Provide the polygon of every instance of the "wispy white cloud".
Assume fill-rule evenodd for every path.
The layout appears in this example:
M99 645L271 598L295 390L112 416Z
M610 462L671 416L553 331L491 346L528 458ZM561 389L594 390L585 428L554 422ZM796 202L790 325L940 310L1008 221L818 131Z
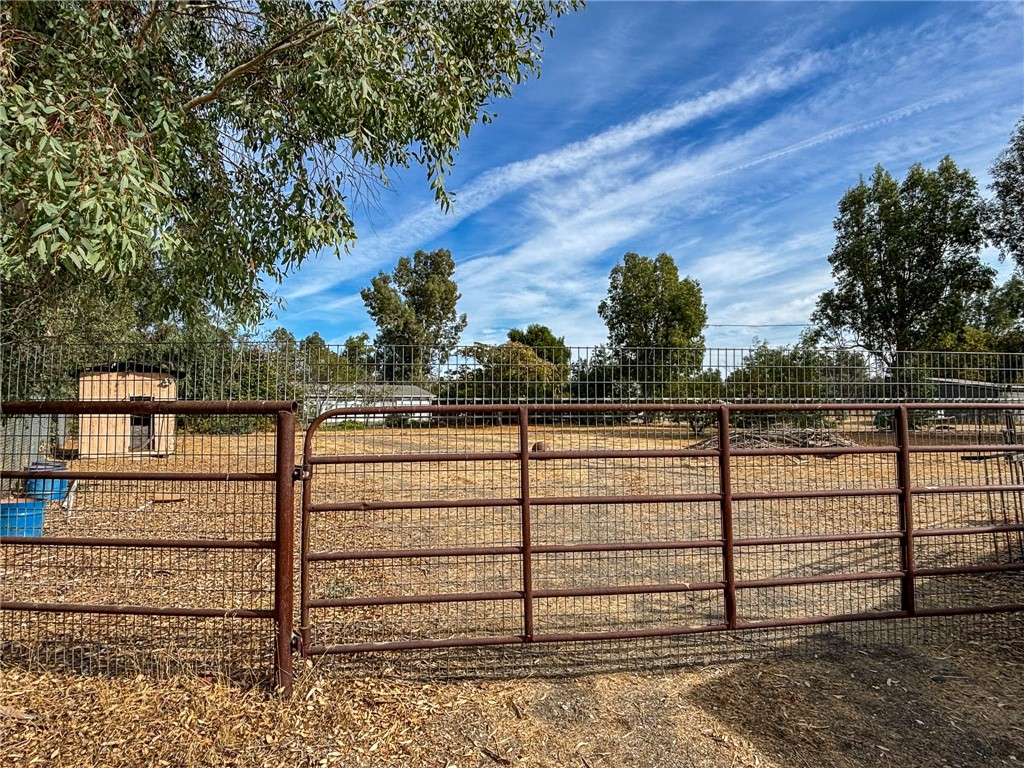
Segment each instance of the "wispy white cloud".
M303 317L329 323L341 314L363 318L358 295L334 296L335 286L352 281L445 234L458 260L456 275L470 322L466 340L499 341L511 325L544 322L575 344L599 343L606 333L595 308L606 291L608 271L625 250L672 252L683 270L702 281L712 324L773 324L806 322L818 294L831 283L827 262L835 204L844 189L879 162L900 174L908 164L963 150L970 159L995 157L1022 105L1020 10L987 9L960 21L957 35L949 35L949 18L928 18L913 27L860 31L841 44L798 55L781 53L778 45L748 59L746 71L727 83L550 150L481 173L460 187L454 215L446 216L431 205L421 206L358 246L353 258L304 270L284 287ZM759 332L754 328L708 329L711 344L747 344ZM812 41L820 29L800 28L798 39ZM998 53L1001 42L1017 48L1017 58ZM1005 137L991 129L994 117L1006 122ZM795 339L798 328L777 335Z
M393 254L403 251L454 227L462 220L515 192L557 177L568 176L628 151L640 144L732 107L788 88L819 71L823 58L808 54L789 67L777 66L765 71L742 76L727 86L649 113L551 152L485 172L457 192L456 202L451 213L446 214L435 205L424 206L377 236L371 254L357 245L343 270L333 270L334 264L327 265L333 275L311 263L311 269L290 280L282 294L286 300L301 298L322 292L352 275L391 259Z

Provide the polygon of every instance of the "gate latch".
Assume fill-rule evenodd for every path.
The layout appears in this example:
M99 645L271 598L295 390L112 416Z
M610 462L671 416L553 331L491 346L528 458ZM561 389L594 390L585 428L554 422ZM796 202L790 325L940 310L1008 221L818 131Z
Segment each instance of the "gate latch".
M311 471L301 466L295 466L292 473L292 481L304 481L309 480L311 476Z

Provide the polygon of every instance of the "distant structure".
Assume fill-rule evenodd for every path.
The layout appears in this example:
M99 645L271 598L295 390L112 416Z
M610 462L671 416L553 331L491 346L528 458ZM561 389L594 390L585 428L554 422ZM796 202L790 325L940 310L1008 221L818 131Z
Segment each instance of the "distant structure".
M141 414L137 415L92 414L79 417L78 456L85 458L128 456L166 456L174 453L176 440L176 424L174 415ZM117 401L140 402L177 399L178 372L161 367L126 361L77 370L79 399L85 401Z
M430 392L418 386L401 384L374 384L346 384L332 387L328 386L312 387L306 391L306 408L308 417L313 418L332 409L401 406L432 406L436 397ZM356 421L368 424L385 423L385 414L346 414L333 417L328 421ZM430 422L431 416L428 412L404 414L402 420L408 422Z

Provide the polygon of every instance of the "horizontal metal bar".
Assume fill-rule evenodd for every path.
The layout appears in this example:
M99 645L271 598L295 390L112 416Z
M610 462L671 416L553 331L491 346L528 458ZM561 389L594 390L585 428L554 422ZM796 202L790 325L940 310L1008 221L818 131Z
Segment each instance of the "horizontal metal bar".
M720 500L721 496L717 493L696 493L692 494L610 495L550 497L530 497L531 506L560 506L614 504L642 504L715 502Z
M824 456L857 455L898 454L900 449L896 446L858 446L814 447L731 448L730 452L731 456Z
M417 509L431 509L493 507L518 507L521 503L520 499L502 498L492 499L432 500L384 501L367 501L313 504L308 507L310 512L361 511L371 511Z
M418 604L512 600L521 600L523 595L518 591L494 591L490 592L458 593L425 594L401 596L387 596L363 598L332 598L314 599L309 601L309 608L323 608Z
M950 453L985 453L994 452L1003 455L1018 454L1024 452L1024 445L1004 444L959 445L923 444L912 444L907 448L911 454Z
M918 568L914 572L915 577L929 577L959 575L976 575L1009 572L1024 572L1024 562L1018 563L991 565L963 566L939 568Z
M915 538L938 536L945 536L964 535L969 536L1008 532L1024 532L1024 525L1020 524L1003 524L986 526L951 528L935 528L915 529L913 534Z
M388 559L448 557L491 555L519 555L522 551L522 546L507 546L470 548L465 547L405 549L395 550L331 551L309 553L306 559L311 562ZM594 552L646 551L715 548L722 546L722 540L712 540L594 543L567 545L532 545L532 552L546 554Z
M469 637L399 641L379 643L361 643L311 646L307 652L311 655L344 654L353 653L465 647L523 644L528 642L523 635L508 636ZM558 643L594 640L616 640L704 633L724 631L729 629L724 625L663 627L637 630L622 630L564 633L534 634L529 643Z
M906 574L902 571L896 570L892 571L831 574L801 577L782 577L759 579L736 581L736 589L754 589L770 587L824 584L901 578Z
M858 622L908 618L908 614L902 611L879 611L869 612L779 619L759 620L741 620L737 626L737 630L748 630L770 628L780 628L794 626L808 626L833 623Z
M166 400L133 401L119 400L76 400L72 401L20 401L0 402L0 414L11 415L32 414L103 415L157 414L174 415L259 415L272 414L283 411L294 412L298 411L298 403L294 401L226 400L214 401Z
M532 553L537 554L592 552L619 552L696 549L718 548L724 545L723 539L703 539L697 540L631 542L566 544L568 545L532 545Z
M649 449L627 450L623 449L611 450L555 450L533 451L529 453L530 459L536 461L578 459L608 459L631 458L689 458L715 457L719 453L718 449Z
M830 489L750 492L733 492L732 497L733 501L801 499L834 498L851 498L885 496L897 496L901 491L897 488L870 488L868 489Z
M307 655L323 655L412 650L520 644L526 643L525 637L518 635L503 636L471 637L382 642L378 643L360 643L329 645L311 645L306 651Z
M734 547L749 547L794 544L817 543L848 542L898 539L902 537L902 533L898 531L886 531L882 532L864 532L844 534L821 534L752 538L741 538L734 540Z
M656 628L632 630L619 630L561 633L548 633L534 636L533 642L546 643L575 642L593 640L618 640L651 637L661 637L727 631L729 627L723 623L714 625L660 627Z
M916 616L936 617L947 616L957 616L1014 612L1024 611L1024 603L1011 603L1009 604L996 604L989 606L967 606L943 608L917 608Z
M211 539L170 539L136 538L74 537L37 537L5 536L0 538L0 544L13 545L83 547L138 548L199 549L275 549L274 540L233 540Z
M276 480L276 475L271 472L176 472L101 471L73 470L4 470L3 475L10 478L35 479L94 480L126 481L130 480L149 481L172 480L176 481L243 482L267 482Z
M625 585L602 587L551 589L533 589L533 597L538 598L584 597L608 596L638 594L656 594L721 590L725 588L725 582L696 582L692 583L658 584L647 584Z
M349 465L353 464L455 462L496 461L520 460L520 454L515 452L476 452L474 453L415 453L379 454L323 455L310 457L309 461L310 465Z
M464 547L385 550L334 551L312 552L305 558L310 562L388 559L518 555L522 552L522 546L506 546L471 548ZM589 543L558 545L532 545L533 554L587 553L592 552L631 552L696 549L713 549L723 546L723 539L703 539L697 540L599 543ZM738 547L749 547L794 544L869 541L876 540L896 540L903 535L897 531L883 532L868 532L830 535L826 534L735 539L734 545ZM945 535L958 532L985 533L1024 530L1024 525L1016 526L1011 525L971 529L952 529L931 535Z
M224 609L182 608L124 605L80 604L10 601L4 600L0 606L0 611L23 611L53 613L73 613L115 615L169 616L215 618L270 619L274 617L274 610L250 609Z
M320 562L387 559L430 558L494 555L516 555L522 552L522 546L501 546L497 547L481 547L477 548L463 547L380 550L345 551L332 551L310 552L305 559L310 562Z
M905 403L893 401L883 402L871 402L827 403L814 402L796 403L729 403L729 412L782 412L807 411L814 412L879 411L894 411L900 405L904 405L910 410L925 410L929 411L946 410L1024 410L1024 403L994 402L919 402ZM722 407L718 404L682 403L543 403L528 406L530 414L574 413L689 412L717 412ZM455 411L465 410L466 406L441 406ZM409 407L409 411L427 411L422 407ZM372 412L382 412L388 409L378 409Z
M913 495L923 495L969 493L993 493L1002 492L1007 493L1020 492L1024 492L1024 485L994 485L934 486L916 486L912 488Z

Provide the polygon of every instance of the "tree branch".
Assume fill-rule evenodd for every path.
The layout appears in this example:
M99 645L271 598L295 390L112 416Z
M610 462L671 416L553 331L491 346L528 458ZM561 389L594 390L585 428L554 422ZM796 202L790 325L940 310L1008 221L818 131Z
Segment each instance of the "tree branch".
M207 92L190 100L183 106L182 111L187 113L216 99L225 88L233 81L253 71L275 56L288 50L305 44L328 32L334 26L331 20L300 37L279 42L257 55L230 70Z

